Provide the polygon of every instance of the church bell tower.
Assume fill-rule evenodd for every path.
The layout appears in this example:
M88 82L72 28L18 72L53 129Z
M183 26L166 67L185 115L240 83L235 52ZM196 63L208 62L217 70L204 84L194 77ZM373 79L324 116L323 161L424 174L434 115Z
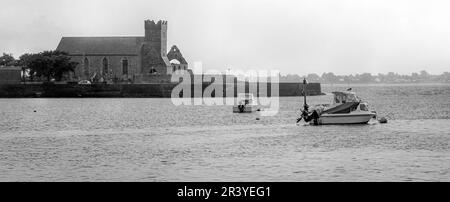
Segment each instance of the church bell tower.
M147 74L168 74L169 70L171 66L169 61L167 57L167 21L163 21L161 20L156 23L152 20L145 20L145 32L144 43L141 50L142 60L142 73Z

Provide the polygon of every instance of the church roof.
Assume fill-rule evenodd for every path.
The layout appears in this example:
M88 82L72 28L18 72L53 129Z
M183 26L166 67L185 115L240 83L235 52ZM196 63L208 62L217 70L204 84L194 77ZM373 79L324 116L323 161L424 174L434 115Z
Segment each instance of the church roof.
M69 53L69 55L138 55L139 48L140 44L144 41L144 37L63 37L60 42L57 48L58 51L63 51Z

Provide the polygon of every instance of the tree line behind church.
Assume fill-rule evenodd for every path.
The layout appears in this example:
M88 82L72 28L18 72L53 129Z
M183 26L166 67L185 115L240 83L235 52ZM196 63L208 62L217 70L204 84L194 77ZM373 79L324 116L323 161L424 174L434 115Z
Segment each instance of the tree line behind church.
M21 55L17 60L10 54L3 53L0 57L0 66L17 66L22 68L23 75L23 79L34 81L35 80L41 80L43 79L49 82L53 80L57 81L61 81L66 73L73 72L78 64L78 63L71 60L67 53L59 51L45 51L37 53L28 53Z

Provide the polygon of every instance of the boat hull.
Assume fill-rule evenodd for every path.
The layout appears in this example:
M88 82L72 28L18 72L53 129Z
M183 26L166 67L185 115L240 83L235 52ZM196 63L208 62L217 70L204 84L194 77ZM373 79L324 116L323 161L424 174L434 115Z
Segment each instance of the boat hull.
M318 123L322 125L341 124L366 124L376 115L373 113L359 113L355 114L349 113L351 114L325 114L321 115L318 121Z
M249 105L245 105L243 110L241 111L238 106L233 106L233 113L250 113L254 112L258 110L258 107L257 106Z

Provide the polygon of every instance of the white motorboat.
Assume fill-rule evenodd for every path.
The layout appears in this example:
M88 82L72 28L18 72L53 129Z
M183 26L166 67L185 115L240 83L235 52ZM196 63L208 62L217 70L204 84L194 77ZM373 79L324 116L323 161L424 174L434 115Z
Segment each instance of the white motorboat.
M239 95L238 93L237 105L236 103L233 107L233 113L251 113L259 110L259 107L256 101L254 100L253 95L254 94L246 93L240 93Z
M348 114L322 114L318 120L318 124L322 125L333 124L364 124L368 123L371 119L375 117L375 114L370 112L361 112L355 111Z
M376 118L376 111L370 111L367 103L362 101L358 98L354 92L348 91L341 91L339 92L333 92L334 96L333 103L330 105L317 105L309 109L309 107L306 103L306 95L305 98L304 109L301 116L297 121L298 122L303 119L307 122L316 125L341 124L367 124L372 118Z
M314 107L312 112L314 115L314 110L317 114L315 116L317 120L313 120L315 124L321 125L332 124L365 124L369 122L372 118L376 117L376 112L370 111L367 103L362 101L358 98L354 92L346 91L341 92L333 92L334 96L333 104L328 106L326 105L319 105Z

